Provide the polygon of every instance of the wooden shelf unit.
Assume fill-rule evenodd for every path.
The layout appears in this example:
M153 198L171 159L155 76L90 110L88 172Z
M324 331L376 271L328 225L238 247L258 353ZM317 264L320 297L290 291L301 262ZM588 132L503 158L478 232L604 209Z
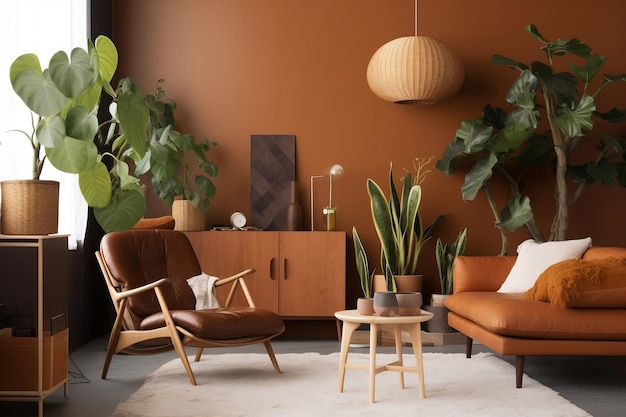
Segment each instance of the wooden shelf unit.
M0 337L0 401L38 401L38 416L43 417L43 400L54 391L63 386L65 395L68 395L68 376L69 330L67 326L67 276L68 272L67 235L31 236L0 235L0 261L2 273L0 279L0 303L4 305L3 314L7 315L3 321L12 327L12 331L4 331ZM18 325L19 318L27 319Z

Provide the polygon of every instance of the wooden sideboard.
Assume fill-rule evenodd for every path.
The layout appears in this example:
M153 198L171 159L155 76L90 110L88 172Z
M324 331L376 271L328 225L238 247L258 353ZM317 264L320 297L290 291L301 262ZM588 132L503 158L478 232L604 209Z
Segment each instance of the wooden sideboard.
M203 272L220 277L226 277L248 268L254 268L257 272L246 279L256 305L273 311L285 318L303 319L310 318L332 318L335 312L345 309L346 275L346 232L288 231L228 231L185 232L192 244L200 262ZM241 297L235 302L243 304L245 300ZM218 293L219 299L226 295Z
M0 370L0 401L38 401L38 416L43 416L43 399L63 385L67 396L68 384L68 352L67 299L68 261L67 236L61 235L37 236L16 236L0 235L0 262L2 266L0 280L0 302L3 306L0 315Z

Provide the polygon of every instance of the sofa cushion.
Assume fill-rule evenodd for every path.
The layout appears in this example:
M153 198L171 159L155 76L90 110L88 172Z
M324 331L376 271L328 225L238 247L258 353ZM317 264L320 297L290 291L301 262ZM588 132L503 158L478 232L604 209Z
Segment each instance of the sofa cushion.
M550 266L556 263L567 259L576 258L580 258L591 245L591 237L581 239L538 243L531 239L525 241L520 244L517 249L518 255L517 259L506 279L498 291L502 293L523 293L532 287L540 274Z
M626 308L626 258L611 258L581 259L575 259L563 261L549 267L540 275L534 286L525 293L526 297L532 300L545 301L557 306L566 307L611 308Z
M472 321L491 332L505 336L522 338L574 340L626 340L626 309L598 309L590 308L586 309L557 307L550 304L527 299L523 294L510 294L494 292L465 292L451 295L446 299L445 304L451 311Z

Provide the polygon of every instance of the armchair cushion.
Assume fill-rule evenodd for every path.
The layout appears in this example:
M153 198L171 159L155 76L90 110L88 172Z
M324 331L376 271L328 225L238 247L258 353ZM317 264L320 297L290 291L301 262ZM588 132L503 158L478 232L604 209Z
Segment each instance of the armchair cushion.
M176 325L181 327L198 337L206 339L215 339L220 340L244 337L257 337L284 332L284 323L280 317L271 311L259 308L241 307L224 308L197 310L172 310L171 314ZM141 323L141 330L149 330L161 327L165 325L164 313L156 313L145 318Z

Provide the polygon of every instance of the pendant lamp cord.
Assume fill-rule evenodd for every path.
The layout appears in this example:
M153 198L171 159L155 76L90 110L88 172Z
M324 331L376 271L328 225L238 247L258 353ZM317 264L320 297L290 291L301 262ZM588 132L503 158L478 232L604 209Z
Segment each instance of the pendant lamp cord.
M415 0L415 37L417 37L418 33L418 0Z

